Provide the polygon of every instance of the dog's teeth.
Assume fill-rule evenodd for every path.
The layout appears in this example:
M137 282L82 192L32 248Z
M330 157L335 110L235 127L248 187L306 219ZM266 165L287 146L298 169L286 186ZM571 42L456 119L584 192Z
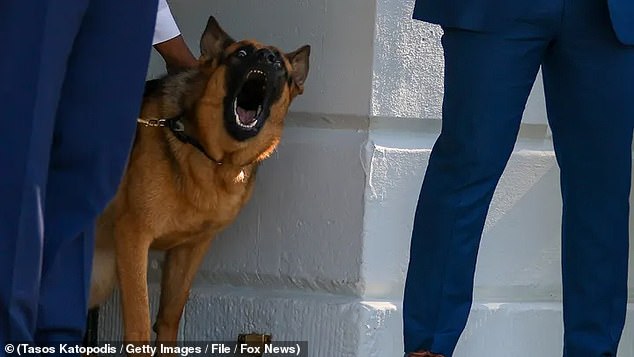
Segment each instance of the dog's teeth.
M249 77L254 74L258 74L264 76L265 78L266 74L263 71L255 69L248 71L247 77Z

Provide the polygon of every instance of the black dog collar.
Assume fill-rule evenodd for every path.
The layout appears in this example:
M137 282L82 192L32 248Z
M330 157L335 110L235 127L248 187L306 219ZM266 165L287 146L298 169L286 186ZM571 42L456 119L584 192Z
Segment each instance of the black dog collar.
M186 144L192 145L207 157L211 161L221 166L223 163L211 157L205 150L201 143L193 137L186 134L184 125L182 121L182 116L177 116L177 117L165 119L148 119L138 118L137 122L146 126L153 127L166 127L171 130L177 139Z

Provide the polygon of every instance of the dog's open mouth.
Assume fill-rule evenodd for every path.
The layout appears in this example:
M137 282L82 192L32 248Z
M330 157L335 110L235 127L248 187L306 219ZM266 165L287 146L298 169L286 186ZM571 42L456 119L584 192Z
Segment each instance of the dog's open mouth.
M235 119L237 125L243 128L252 128L259 122L263 110L267 87L266 74L259 70L250 70L247 75L244 83L235 98L233 104Z

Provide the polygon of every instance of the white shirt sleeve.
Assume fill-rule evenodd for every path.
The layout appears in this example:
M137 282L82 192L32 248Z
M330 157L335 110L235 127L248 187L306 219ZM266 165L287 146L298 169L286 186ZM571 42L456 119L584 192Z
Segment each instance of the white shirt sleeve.
M170 10L169 6L166 0L159 0L158 5L154 35L152 44L155 45L166 41L174 38L181 34L179 29Z

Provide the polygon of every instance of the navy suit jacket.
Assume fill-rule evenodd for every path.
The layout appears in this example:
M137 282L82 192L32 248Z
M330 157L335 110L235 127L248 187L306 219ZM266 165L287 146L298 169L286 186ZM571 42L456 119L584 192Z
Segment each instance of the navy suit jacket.
M505 24L523 14L527 8L532 5L532 1L512 0L416 0L414 12L414 18L420 20L445 26L474 30L491 31L502 28ZM634 45L634 0L603 0L608 2L613 27L619 41L627 45Z

